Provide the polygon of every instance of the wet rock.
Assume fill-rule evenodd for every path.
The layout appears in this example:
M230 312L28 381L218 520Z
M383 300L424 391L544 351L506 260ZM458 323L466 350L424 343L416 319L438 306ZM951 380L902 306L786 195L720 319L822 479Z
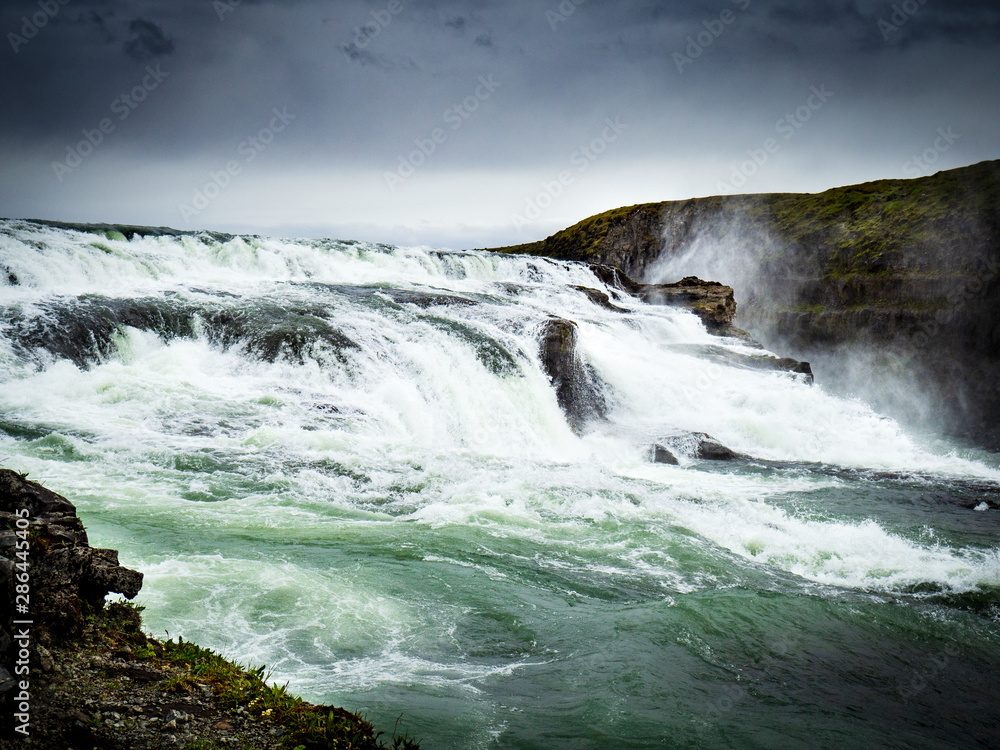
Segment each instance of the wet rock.
M589 268L600 281L610 288L614 289L618 289L638 297L641 292L644 285L636 282L617 267L612 265L593 263L589 263Z
M660 447L675 455L682 455L688 458L698 460L725 461L735 460L743 457L704 433L698 432L677 431L658 439L656 447Z
M653 463L673 465L679 465L679 462L676 456L668 449L662 445L656 444L651 448L651 456Z
M694 457L705 460L726 461L737 459L739 456L733 451L702 433L693 433L700 441Z
M665 284L642 284L634 281L617 267L601 264L588 264L591 270L599 280L610 288L618 289L636 297L649 304L679 307L689 310L701 319L710 333L727 336L750 337L732 325L736 314L737 306L732 288L715 281L705 281L693 276L687 277L677 282Z
M543 323L539 336L540 356L543 368L556 391L557 400L574 430L580 431L588 420L605 416L606 408L599 380L592 368L582 361L577 350L577 325L571 321L558 318L550 318Z
M71 300L56 300L41 305L44 314L25 319L18 313L9 319L10 337L21 356L36 357L39 350L69 360L82 369L113 355L122 329L127 327L154 333L164 341L194 337L202 327L213 344L236 349L271 363L282 357L301 364L317 346L339 356L346 350L357 349L358 345L327 319L329 312L319 306L288 308L281 305L260 303L226 307L188 303L166 298L119 299L93 295Z
M605 293L599 290L584 286L574 285L571 287L583 293L589 298L592 303L605 309L617 312L627 312L627 310L612 303L610 297Z
M89 546L87 535L73 505L65 498L11 470L0 469L0 525L15 528L20 518L23 526L26 512L27 530L31 543L30 553L31 571L31 613L34 619L45 623L49 629L61 635L80 633L87 613L100 609L108 592L120 593L130 599L135 597L142 585L142 574L119 565L117 552L113 550L95 549ZM15 548L4 546L0 552L9 562L15 560ZM0 624L9 633L10 621Z
M691 276L674 283L653 285L643 285L637 296L648 304L665 305L686 308L700 318L710 333L728 335L737 309L733 289L718 282L702 280L696 277Z
M786 372L797 375L802 375L805 382L812 384L814 380L812 369L808 362L801 362L792 358L779 358L768 353L754 354L748 354L734 351L721 346L697 344L685 344L674 347L676 350L691 354L723 365L748 369Z

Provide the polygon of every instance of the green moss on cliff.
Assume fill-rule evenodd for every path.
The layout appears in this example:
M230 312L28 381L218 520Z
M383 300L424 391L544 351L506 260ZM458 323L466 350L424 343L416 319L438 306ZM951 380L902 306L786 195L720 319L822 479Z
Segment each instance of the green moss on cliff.
M535 255L586 262L601 262L609 240L615 232L626 226L638 216L644 214L657 226L664 203L648 203L614 209L588 218L541 241L493 249L498 252ZM638 239L653 248L661 239L656 232L646 232Z
M744 226L764 230L776 240L777 256L771 260L808 257L810 270L821 269L824 274L836 278L852 274L875 275L958 271L963 257L942 246L942 240L959 243L980 241L985 236L996 244L1000 215L1000 161L992 161L911 180L884 180L833 189L817 194L776 194L717 196L680 201L641 204L611 210L584 220L541 241L502 248L496 250L591 262L625 261L625 271L636 275L650 254L658 254L665 243L669 247L672 234L687 232L693 223L715 218L737 220ZM642 228L641 236L621 237L622 230ZM614 249L625 242L630 247Z
M162 642L147 635L142 629L141 607L117 601L88 616L84 630L78 638L53 639L46 654L52 666L38 668L33 683L35 699L31 746L43 750L62 750L67 747L100 747L109 750L147 750L168 746L205 750L227 747L275 750L416 750L420 745L405 736L394 736L386 742L368 721L341 708L312 705L289 693L286 686L269 684L265 667L248 668L182 639ZM0 737L0 748L14 747Z

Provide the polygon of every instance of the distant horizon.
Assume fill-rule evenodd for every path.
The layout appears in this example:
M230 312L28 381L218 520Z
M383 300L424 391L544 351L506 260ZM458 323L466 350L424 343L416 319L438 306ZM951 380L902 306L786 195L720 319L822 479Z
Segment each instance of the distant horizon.
M59 217L0 217L3 221L23 221L54 224L165 229L184 234L195 234L203 232L215 232L237 236L258 236L276 239L327 239L332 241L385 243L394 245L459 250L490 249L530 243L543 240L555 233L601 213L631 206L655 203L682 202L717 197L735 197L743 195L762 195L777 194L800 195L817 195L832 190L886 181L905 181L928 178L944 172L957 171L1000 160L1000 157L940 170L933 173L916 177L878 177L860 182L839 184L817 190L797 191L792 190L702 195L660 200L643 201L606 207L556 227L542 236L521 239L515 242L472 245L450 245L421 242L403 243L384 238L344 235L325 233L317 226L298 233L288 233L277 227L273 231L267 228L255 227L240 229L234 226L209 226L194 228L187 228L166 224L153 224L130 221L91 220Z

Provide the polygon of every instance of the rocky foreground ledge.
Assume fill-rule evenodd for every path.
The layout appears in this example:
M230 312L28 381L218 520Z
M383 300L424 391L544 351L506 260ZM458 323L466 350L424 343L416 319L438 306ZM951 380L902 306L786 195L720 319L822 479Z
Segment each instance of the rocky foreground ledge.
M140 608L124 602L105 603L109 592L135 598L142 584L142 573L119 566L117 551L90 547L85 529L70 501L14 471L0 469L0 668L0 749L35 748L58 750L159 750L172 747L205 750L229 748L322 750L327 748L411 750L419 745L405 737L393 737L387 746L369 722L340 708L311 705L289 694L284 687L268 685L264 668L246 669L183 639L162 642L142 632Z

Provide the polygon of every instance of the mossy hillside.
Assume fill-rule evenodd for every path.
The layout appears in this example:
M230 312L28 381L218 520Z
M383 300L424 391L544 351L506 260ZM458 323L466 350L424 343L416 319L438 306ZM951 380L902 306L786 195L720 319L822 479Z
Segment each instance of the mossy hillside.
M609 238L626 226L638 216L645 215L659 222L659 215L666 203L646 203L614 209L588 218L541 241L492 249L499 252L536 255L585 262L602 262ZM659 237L651 233L641 239L651 247L660 241Z
M975 272L976 258L955 250L966 248L988 238L996 245L1000 212L1000 161L992 161L912 180L883 180L833 189L817 194L773 194L720 196L628 206L601 213L534 243L498 248L501 252L533 254L578 261L612 263L617 259L625 272L637 278L661 252L672 252L686 246L696 233L716 222L736 223L751 233L765 233L773 239L773 254L765 259L775 271L838 279L855 274L878 277L893 274L946 274ZM630 247L622 248L623 240L631 240ZM635 237L638 227L649 229Z
M885 180L829 190L819 194L771 194L745 204L746 219L768 228L791 255L813 254L827 275L917 273L942 274L972 271L967 253L955 252L954 244L965 246L977 236L992 237L996 243L1000 202L1000 160L912 180Z

